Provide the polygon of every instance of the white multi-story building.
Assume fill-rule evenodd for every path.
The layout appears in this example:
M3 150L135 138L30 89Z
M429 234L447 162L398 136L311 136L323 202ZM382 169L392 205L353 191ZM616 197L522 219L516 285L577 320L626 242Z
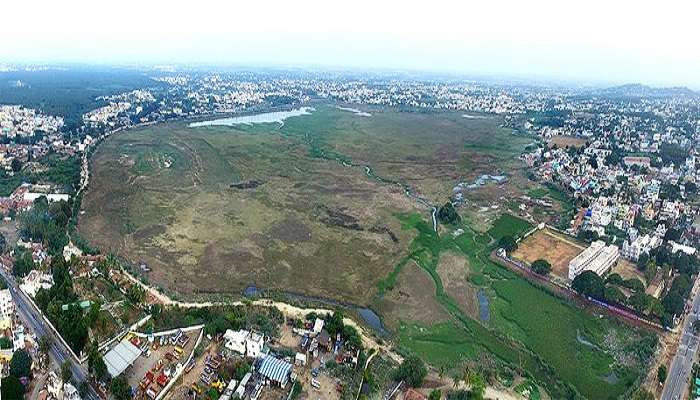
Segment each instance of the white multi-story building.
M631 241L625 241L622 246L621 255L622 257L630 260L637 261L641 254L647 254L654 248L658 247L663 241L660 237L647 235L637 237Z
M590 207L590 214L589 221L591 225L604 227L610 224L616 211L613 207L608 206L607 198L601 197Z
M224 334L225 347L230 350L240 354L244 354L248 357L253 358L258 358L262 353L264 342L264 338L262 334L245 330L234 331L232 330L227 330Z
M696 252L696 248L692 246L689 246L677 243L673 241L668 241L671 246L671 253L674 254L680 251L688 255L694 255Z
M569 262L569 271L568 276L571 281L581 273L585 271L590 270L601 276L605 274L617 261L619 257L619 250L617 246L613 245L606 246L604 241L596 241Z
M255 332L251 332L251 333L246 342L246 356L252 358L257 358L261 356L264 344L264 339L262 334Z
M250 332L246 330L242 330L234 331L229 329L225 332L223 337L225 342L225 347L230 350L236 352L240 354L245 354L246 350L246 341L249 336Z
M9 289L0 290L0 319L12 318L15 309L13 300Z

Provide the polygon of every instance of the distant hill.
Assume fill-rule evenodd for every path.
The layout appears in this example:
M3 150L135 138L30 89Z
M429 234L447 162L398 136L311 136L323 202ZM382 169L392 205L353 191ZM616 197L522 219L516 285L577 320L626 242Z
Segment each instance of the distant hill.
M628 84L597 90L592 93L593 95L615 98L641 98L645 97L650 98L690 97L698 97L700 94L686 87L675 87L657 88L637 83L635 84Z

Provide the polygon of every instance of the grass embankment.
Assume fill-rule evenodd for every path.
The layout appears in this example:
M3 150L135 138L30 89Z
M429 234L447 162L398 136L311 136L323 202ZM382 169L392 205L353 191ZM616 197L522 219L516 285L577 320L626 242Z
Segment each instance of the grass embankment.
M436 285L435 299L454 317L452 321L427 327L408 322L403 323L398 334L401 345L417 353L433 365L450 369L465 358L474 359L482 353L490 353L502 362L523 370L546 387L554 398L562 398L571 393L568 383L586 398L616 398L626 392L639 375L639 371L616 362L610 351L604 349L604 341L616 340L621 353L634 353L633 344L627 340L632 336L654 341L652 336L635 332L631 336L632 328L616 325L606 319L599 319L535 286L513 273L491 262L487 257L497 237L510 234L517 237L532 226L525 221L507 214L498 219L490 230L484 233L477 233L464 226L465 233L455 238L451 235L438 236L419 215L400 215L405 229L415 229L418 233L412 244L407 259L411 259L430 274ZM490 318L486 326L465 316L445 291L436 270L441 251L457 250L468 259L471 270L470 281L487 290L490 302ZM380 286L380 290L389 289L406 261L401 261L395 270Z

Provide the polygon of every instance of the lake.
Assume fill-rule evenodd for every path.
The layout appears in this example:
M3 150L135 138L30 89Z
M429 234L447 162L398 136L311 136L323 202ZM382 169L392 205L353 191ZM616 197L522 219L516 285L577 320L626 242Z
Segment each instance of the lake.
M292 110L272 112L249 115L216 119L212 120L189 123L188 127L225 126L232 126L242 124L247 125L267 123L274 123L283 124L287 118L306 115L310 115L315 109L312 107L303 107Z

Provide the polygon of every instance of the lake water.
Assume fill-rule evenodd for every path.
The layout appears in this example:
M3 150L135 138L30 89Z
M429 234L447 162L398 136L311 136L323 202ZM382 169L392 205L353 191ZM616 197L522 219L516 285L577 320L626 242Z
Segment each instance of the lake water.
M489 117L482 115L481 115L463 114L462 116L463 118L472 119L485 119Z
M336 108L343 111L351 112L359 116L369 117L373 114L354 108L337 106Z
M312 107L303 107L292 110L272 112L249 115L216 119L212 120L189 123L189 127L223 126L246 125L269 123L274 123L283 124L287 118L306 115L310 115L315 109Z

